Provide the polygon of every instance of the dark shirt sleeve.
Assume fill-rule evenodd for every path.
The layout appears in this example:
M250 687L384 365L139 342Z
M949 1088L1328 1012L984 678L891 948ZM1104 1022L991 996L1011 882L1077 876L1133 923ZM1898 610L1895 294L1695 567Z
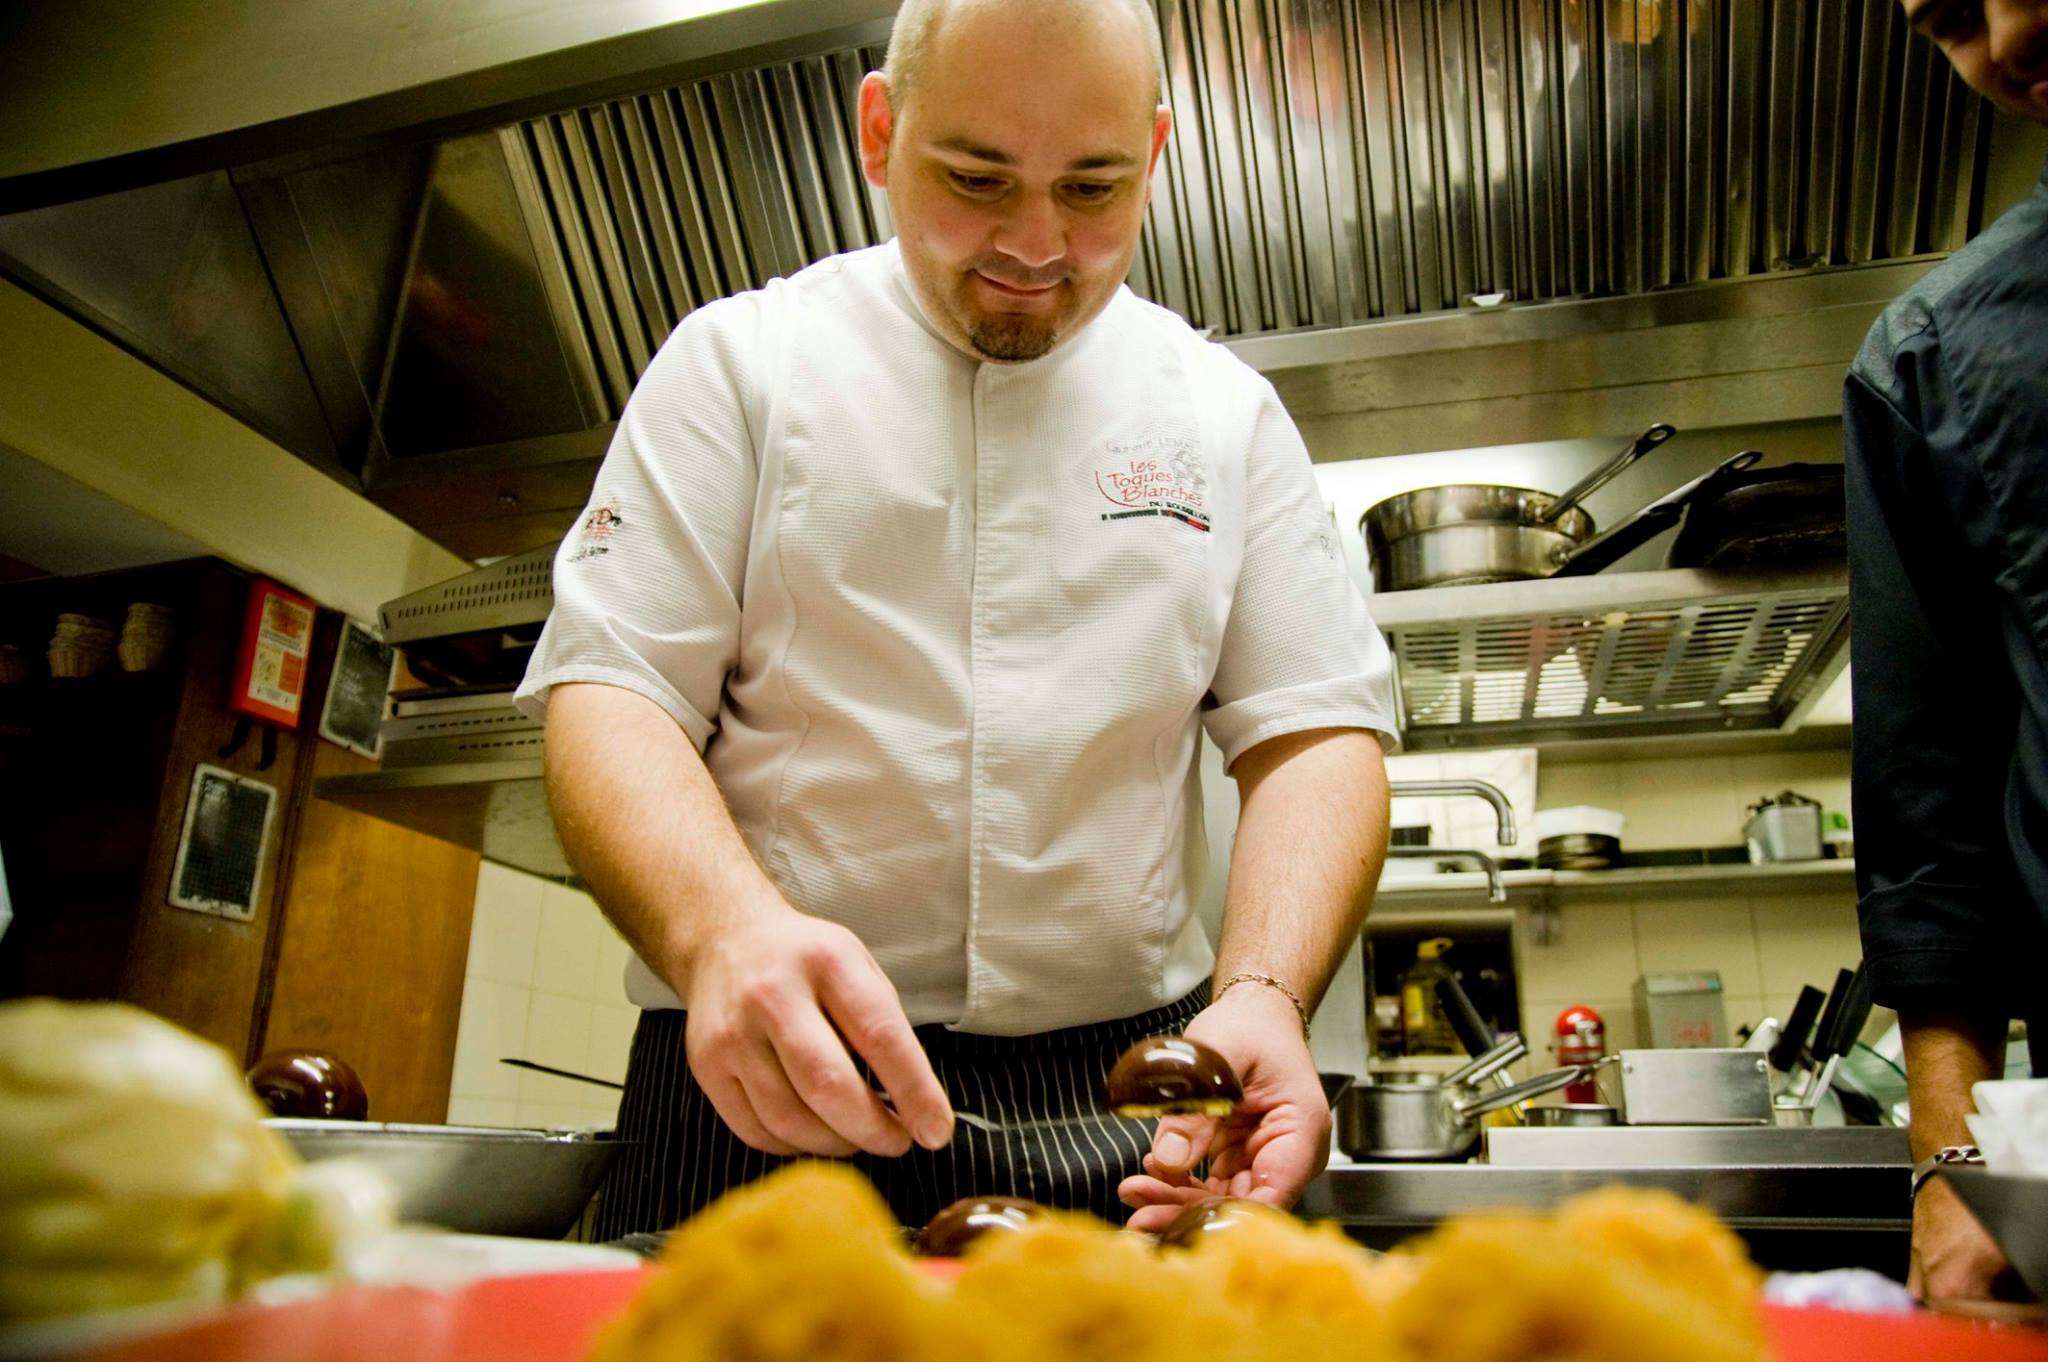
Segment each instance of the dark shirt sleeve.
M1996 591L1968 524L1982 490L1967 439L1968 421L1944 372L1940 344L1931 325L1893 350L1889 375L1853 371L1845 392L1845 451L1851 578L1854 813L1861 931L1874 1000L1894 1008L1996 1010L2015 998L2012 957L2026 900L2016 878L2006 833L2004 801L2017 728L2018 694L2002 640Z

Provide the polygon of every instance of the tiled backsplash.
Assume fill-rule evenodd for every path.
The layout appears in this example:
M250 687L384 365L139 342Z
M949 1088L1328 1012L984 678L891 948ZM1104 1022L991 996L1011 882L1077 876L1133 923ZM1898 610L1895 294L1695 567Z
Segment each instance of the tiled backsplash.
M457 1043L448 1120L452 1124L531 1127L610 1125L616 1118L617 1093L597 1086L518 1069L498 1062L509 1056L617 1082L623 1079L638 1011L627 1003L621 979L629 951L587 894L486 861L480 871Z
M1816 750L1730 756L1694 756L1595 763L1541 762L1538 774L1538 808L1588 805L1621 811L1629 820L1622 840L1625 851L1740 845L1747 808L1762 798L1789 788L1821 802L1826 809L1849 812L1850 760L1845 750Z
M1853 895L1845 889L1747 898L1668 898L1638 903L1565 903L1560 907L1557 937L1547 945L1535 942L1530 912L1517 912L1514 945L1522 1003L1522 1026L1543 1068L1557 1015L1567 1006L1579 1002L1599 1010L1606 1024L1609 1052L1645 1043L1637 1034L1632 989L1639 974L1713 972L1720 976L1730 1033L1765 1016L1785 1017L1803 984L1828 989L1840 968L1853 967L1860 956Z
M1828 989L1838 969L1852 967L1861 956L1852 888L1844 881L1830 888L1744 897L1655 897L1636 902L1564 903L1553 943L1537 945L1528 912L1517 913L1515 946L1525 1032L1543 1058L1557 1014L1570 1003L1586 1003L1603 1013L1610 1050L1638 1044L1631 987L1639 974L1710 971L1720 974L1730 1030L1765 1016L1785 1017L1802 984ZM1625 851L1739 845L1748 805L1788 787L1845 813L1849 809L1850 763L1847 751L1823 750L1734 756L1699 756L1592 763L1540 763L1538 807L1585 804L1614 809L1626 815ZM1880 1029L1890 1018L1880 1008L1870 1029Z
M1533 858L1535 850L1531 816L1539 794L1539 763L1536 748L1509 748L1470 752L1395 755L1387 760L1389 782L1436 780L1476 780L1492 784L1504 794L1515 812L1517 841L1505 847L1498 843L1498 815L1488 802L1469 796L1392 799L1391 818L1394 827L1429 823L1431 846L1473 849L1495 856Z

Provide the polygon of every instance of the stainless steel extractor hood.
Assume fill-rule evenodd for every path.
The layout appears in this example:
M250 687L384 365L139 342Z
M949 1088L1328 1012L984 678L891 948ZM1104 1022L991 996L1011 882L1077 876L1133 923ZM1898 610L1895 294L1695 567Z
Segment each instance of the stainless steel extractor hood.
M1977 230L1993 142L1990 117L1885 0L1794 0L1769 6L1704 0L1156 0L1176 122L1131 283L1274 374L1320 459L1448 444L1465 433L1441 418L1474 396L1495 402L1482 426L1498 438L1529 439L1638 426L1616 388L1687 382L1728 421L1804 418L1832 395L1815 375L1846 361L1869 318L1904 281ZM660 23L624 0L578 8L558 50L540 50L527 11L499 16L526 45L493 62L487 0L466 0L472 42L446 45L455 73L431 77L361 44L414 82L261 122L232 98L214 119L172 119L183 139L65 166L0 159L0 268L463 555L498 555L555 539L574 517L630 387L677 319L703 303L890 234L886 202L860 178L852 113L860 75L880 61L892 5L880 0L697 4ZM1537 362L1528 346L1570 339L1573 363ZM43 16L21 38L57 42L66 21ZM1568 382L1614 401L1549 401ZM1443 354L1477 347L1487 364L1446 365ZM345 91L328 59L311 85ZM1833 300L1827 319L1809 317L1814 291ZM1402 419L1356 420L1398 406Z

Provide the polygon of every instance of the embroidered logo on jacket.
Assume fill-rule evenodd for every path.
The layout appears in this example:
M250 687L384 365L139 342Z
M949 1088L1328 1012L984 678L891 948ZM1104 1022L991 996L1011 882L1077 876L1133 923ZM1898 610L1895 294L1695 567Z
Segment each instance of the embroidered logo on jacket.
M608 500L591 509L580 526L578 546L566 561L577 562L603 555L609 552L611 540L615 531L625 523L616 511L614 501Z
M1181 437L1160 435L1107 446L1112 459L1096 472L1096 488L1115 509L1100 514L1102 522L1158 517L1174 520L1206 533L1212 526L1206 500L1208 488L1205 466L1192 442Z

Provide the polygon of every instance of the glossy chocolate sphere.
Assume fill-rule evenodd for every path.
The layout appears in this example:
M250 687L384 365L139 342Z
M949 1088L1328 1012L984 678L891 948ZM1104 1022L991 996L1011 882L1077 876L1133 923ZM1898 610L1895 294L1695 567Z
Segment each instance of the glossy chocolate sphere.
M1234 1110L1243 1097L1242 1085L1226 1058L1207 1046L1183 1036L1156 1036L1140 1041L1125 1051L1108 1076L1107 1091L1110 1108L1119 1117L1151 1118L1170 1115L1222 1116Z
M1219 1196L1189 1204L1158 1235L1159 1245L1169 1248L1193 1248L1208 1235L1226 1231L1250 1218L1262 1216L1281 1216L1285 1214L1263 1203L1244 1198Z
M1044 1210L1039 1204L1025 1199L1002 1196L961 1198L939 1212L920 1232L915 1247L919 1254L929 1257L958 1257L973 1241L989 1232L1015 1232Z
M368 1120L370 1102L358 1075L343 1059L330 1053L316 1050L290 1050L267 1053L247 1074L249 1086L275 1117Z

